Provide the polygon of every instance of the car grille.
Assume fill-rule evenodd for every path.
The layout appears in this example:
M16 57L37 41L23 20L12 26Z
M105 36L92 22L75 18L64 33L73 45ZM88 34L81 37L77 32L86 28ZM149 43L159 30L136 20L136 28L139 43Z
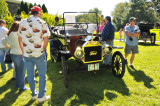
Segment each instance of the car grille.
M92 47L85 47L84 50L85 55L84 56L85 62L94 62L102 60L102 46L94 46Z

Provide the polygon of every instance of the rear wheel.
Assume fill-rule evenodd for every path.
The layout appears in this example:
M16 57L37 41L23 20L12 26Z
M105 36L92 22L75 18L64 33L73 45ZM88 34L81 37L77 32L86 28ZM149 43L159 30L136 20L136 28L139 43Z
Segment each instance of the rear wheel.
M151 37L151 44L155 44L156 38L155 34L154 36L153 34Z
M125 70L125 65L126 63L124 58L121 52L117 51L113 54L112 61L112 71L114 75L120 78L122 78L124 76Z
M68 83L67 70L66 63L65 56L61 56L62 64L62 69L64 76L64 83L66 88L68 88Z

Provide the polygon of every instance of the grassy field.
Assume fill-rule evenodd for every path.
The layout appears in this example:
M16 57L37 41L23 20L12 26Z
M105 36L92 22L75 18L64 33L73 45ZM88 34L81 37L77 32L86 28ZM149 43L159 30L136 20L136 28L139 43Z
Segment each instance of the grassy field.
M48 61L47 82L47 95L51 96L50 100L45 102L42 104L38 104L38 100L34 101L31 100L31 96L30 91L26 91L20 94L19 94L17 89L15 89L15 83L12 79L11 81L13 70L8 71L3 74L0 71L0 106L11 106L9 105L18 106L42 105L47 106L64 106L62 105L69 106L91 106L95 105L99 106L118 105L124 105L128 106L133 105L140 105L142 106L147 105L151 105L160 106L160 65L159 67L160 61L160 43L156 43L154 46L149 43L139 43L139 49L140 53L136 55L134 63L136 70L132 70L126 65L126 71L124 76L121 80L113 75L111 69L104 69L97 72L98 73L91 72L72 74L69 75L69 89L65 88L63 81L63 75L58 72L62 70L61 63L53 63L48 57ZM68 63L71 68L76 70L79 65L76 61L70 60L69 59ZM120 45L124 47L124 42L115 41L113 45ZM116 49L121 52L124 54L124 49ZM38 84L38 71L36 72L36 78ZM29 87L28 83L26 78L26 86ZM49 47L48 45L48 55L49 58ZM38 91L38 85L37 83L36 88Z
M160 34L159 36L160 29L155 30L157 29L153 30L151 30L151 34L152 32L155 33L156 33L156 41L160 41ZM115 39L120 39L120 37L119 32L116 32L115 35ZM124 39L124 32L122 35L122 39Z

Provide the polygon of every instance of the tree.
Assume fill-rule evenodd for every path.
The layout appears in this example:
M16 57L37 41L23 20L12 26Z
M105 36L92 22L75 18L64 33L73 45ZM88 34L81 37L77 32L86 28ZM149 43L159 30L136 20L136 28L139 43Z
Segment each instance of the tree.
M100 10L97 8L92 8L94 9L90 9L89 12L97 12L98 14L102 14L102 10Z
M48 13L48 11L44 3L42 6L43 13Z
M20 7L18 7L17 11L17 15L20 15L21 13Z
M35 4L34 2L34 6L37 6L36 2Z
M38 5L41 9L42 8L40 4Z
M156 20L160 22L160 0L148 0L147 3L148 8L153 11L153 12L155 16Z
M124 3L120 2L122 3L117 4L112 12L113 22L117 28L118 31L119 29L124 27L127 22L128 24L129 19L128 12L129 14L130 7L130 3L126 2Z
M22 0L20 6L21 13L23 10L24 12L24 6L25 8L24 4L23 0Z
M142 22L140 21L145 22L154 23L158 21L159 20L160 22L159 12L158 12L160 3L158 1L158 3L156 2L155 4L155 0L130 0L130 2L122 3L117 4L113 12L112 11L113 21L119 30L121 28L126 25L124 24L129 22L129 18L131 17L135 17L137 18L137 22Z
M2 18L9 15L11 15L8 8L8 5L5 0L0 0L0 19L4 19Z
M25 2L24 6L24 10L26 14L29 14L28 4Z
M29 6L29 11L31 11L31 9L33 6L33 4L31 2Z

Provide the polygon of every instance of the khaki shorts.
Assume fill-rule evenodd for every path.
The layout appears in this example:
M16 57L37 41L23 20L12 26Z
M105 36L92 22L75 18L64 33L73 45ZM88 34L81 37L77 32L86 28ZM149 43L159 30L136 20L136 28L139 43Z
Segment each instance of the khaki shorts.
M125 52L126 54L130 54L132 50L132 54L139 53L138 46L139 45L133 46L131 46L126 44L125 47Z

